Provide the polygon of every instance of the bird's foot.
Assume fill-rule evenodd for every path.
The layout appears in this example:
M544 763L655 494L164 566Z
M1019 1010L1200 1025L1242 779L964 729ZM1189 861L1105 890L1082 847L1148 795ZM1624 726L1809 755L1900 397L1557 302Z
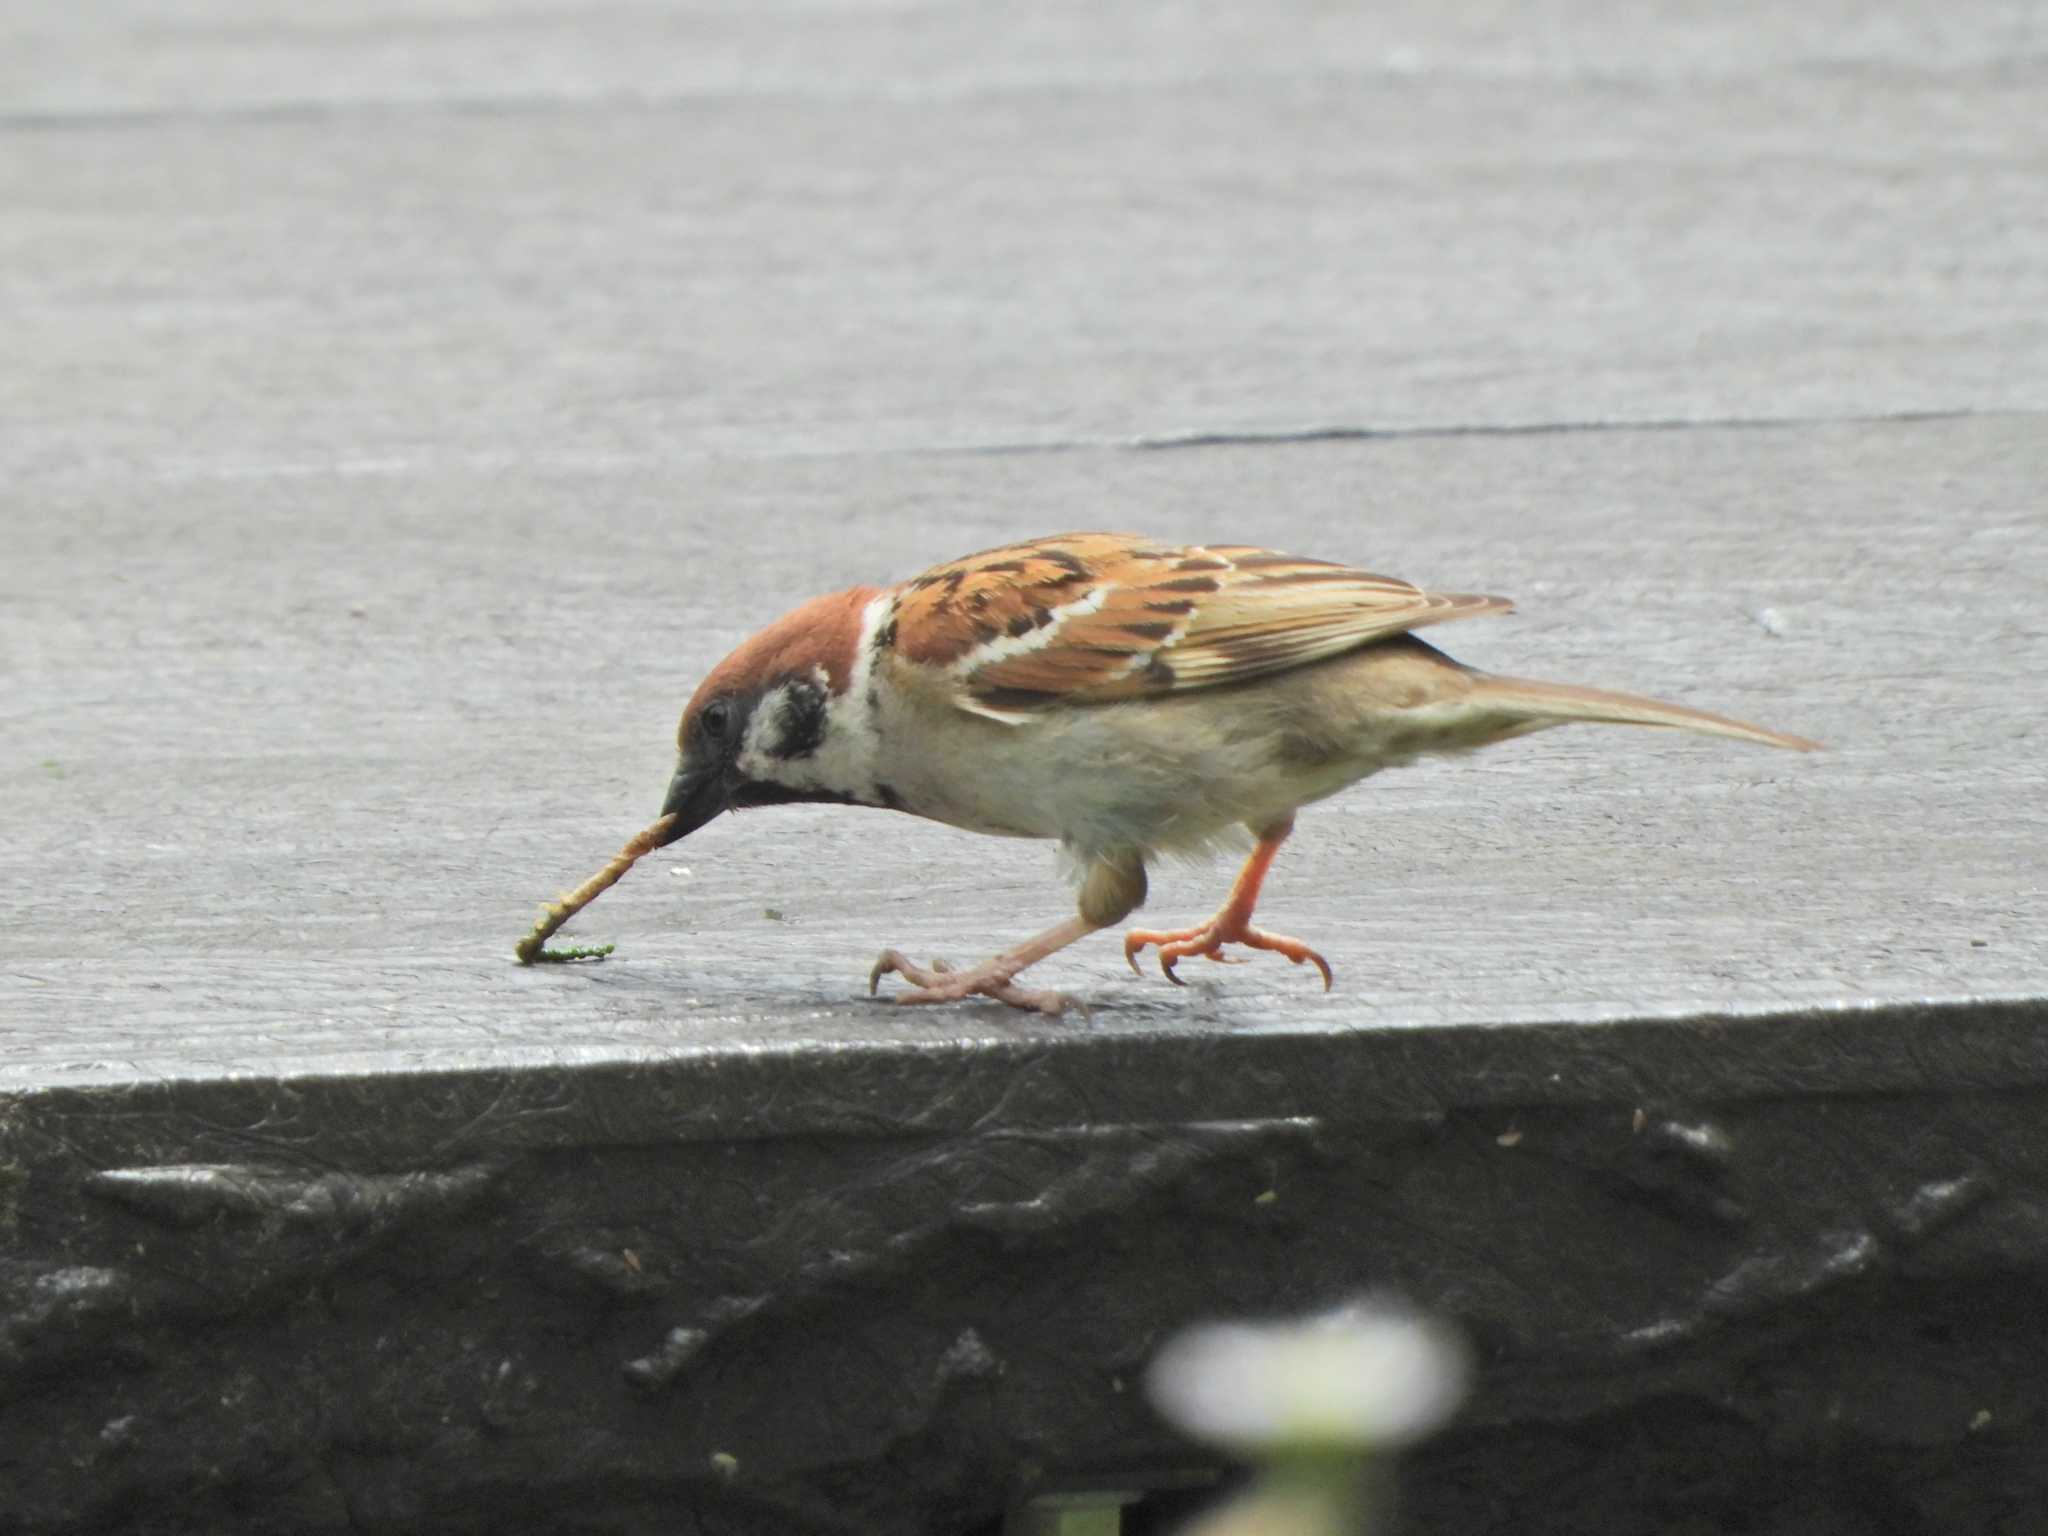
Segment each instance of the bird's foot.
M1175 931L1133 929L1127 933L1124 944L1125 956L1133 971L1141 974L1137 960L1138 951L1149 945L1158 946L1160 967L1167 980L1184 986L1174 967L1182 959L1197 955L1220 962L1241 963L1237 958L1222 954L1222 945L1233 944L1280 953L1296 964L1311 963L1321 972L1326 992L1333 982L1331 966L1320 954L1298 939L1266 932L1225 911L1199 927Z
M894 972L912 984L912 989L895 996L897 1004L920 1004L958 1001L974 995L985 995L1015 1008L1057 1016L1065 1010L1068 1001L1058 992L1029 990L1013 984L1017 967L1001 958L964 970L956 970L944 961L935 959L929 967L918 965L894 949L882 952L870 972L870 994L876 994L881 977Z

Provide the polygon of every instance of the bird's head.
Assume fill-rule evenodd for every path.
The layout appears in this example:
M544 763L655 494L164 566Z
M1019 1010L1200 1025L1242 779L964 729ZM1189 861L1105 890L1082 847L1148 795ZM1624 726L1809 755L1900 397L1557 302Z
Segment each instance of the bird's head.
M860 800L859 755L865 733L851 726L845 705L859 668L863 616L875 590L859 588L810 600L741 644L706 676L684 710L678 732L679 760L661 811L675 818L663 840L670 843L696 830L727 809L806 801L847 802Z

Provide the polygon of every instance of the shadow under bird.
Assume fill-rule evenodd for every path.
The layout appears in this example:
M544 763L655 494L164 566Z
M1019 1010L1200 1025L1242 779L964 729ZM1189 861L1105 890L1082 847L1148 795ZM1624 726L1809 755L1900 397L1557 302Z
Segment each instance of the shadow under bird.
M1242 945L1331 969L1306 943L1252 926L1254 903L1298 810L1382 769L1427 755L1464 752L1561 724L1587 722L1667 727L1804 751L1816 743L1688 707L1625 694L1490 675L1462 665L1413 635L1421 627L1510 609L1504 597L1427 592L1397 578L1246 546L1175 547L1132 535L1070 532L963 557L887 589L860 587L810 600L746 641L712 670L684 709L662 843L683 837L728 810L795 802L845 803L902 811L979 833L1057 840L1078 874L1077 915L972 968L923 967L888 949L872 968L870 990L892 971L911 983L898 1002L927 1004L982 994L1020 1008L1059 1012L1060 996L1017 986L1020 971L1132 912L1146 897L1148 862L1161 853L1199 853L1249 830L1256 843L1220 910L1205 923L1178 930L1132 929L1123 940L1127 960L1153 946L1169 980L1179 960Z

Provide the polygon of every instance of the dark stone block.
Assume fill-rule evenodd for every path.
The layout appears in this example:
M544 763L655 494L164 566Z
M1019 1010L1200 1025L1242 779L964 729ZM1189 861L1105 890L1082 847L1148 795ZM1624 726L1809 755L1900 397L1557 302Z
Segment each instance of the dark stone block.
M9 1530L969 1531L1040 1488L1177 1488L1222 1468L1159 1424L1138 1387L1160 1341L1199 1318L1312 1310L1364 1289L1396 1290L1462 1322L1480 1350L1479 1389L1455 1427L1409 1459L1406 1504L1419 1530L2017 1531L2048 1499L2048 1349L2038 1333L2048 1269L2048 1036L2030 1008L1986 1006L1584 1027L1304 1032L694 1054L654 1066L54 1090L15 1097L6 1116L0 1459Z

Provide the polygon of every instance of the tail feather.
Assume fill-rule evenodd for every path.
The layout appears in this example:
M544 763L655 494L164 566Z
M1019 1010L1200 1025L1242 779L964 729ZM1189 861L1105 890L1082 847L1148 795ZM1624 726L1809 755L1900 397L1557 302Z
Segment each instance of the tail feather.
M1823 750L1818 742L1689 707L1643 697L1583 687L1481 674L1474 678L1473 700L1525 720L1527 729L1572 722L1629 724L1671 728L1801 751Z

